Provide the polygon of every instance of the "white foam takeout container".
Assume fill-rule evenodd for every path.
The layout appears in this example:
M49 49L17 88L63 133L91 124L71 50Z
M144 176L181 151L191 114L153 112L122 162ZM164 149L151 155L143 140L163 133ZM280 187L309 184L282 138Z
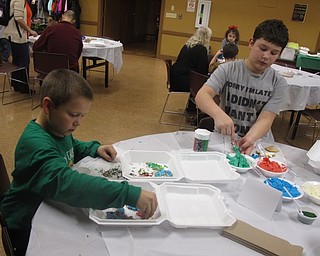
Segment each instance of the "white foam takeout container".
M138 185L145 189L156 193L158 202L158 207L153 217L149 219L107 219L105 210L95 210L91 209L88 217L99 225L128 226L149 226L158 225L167 220L173 227L180 228L210 228L217 229L232 225L236 220L231 213L226 207L223 200L220 189L208 184L171 183L167 182L158 185L148 182L139 182L141 183L129 182L133 185Z
M237 180L240 176L229 164L224 154L217 152L178 152L173 154L163 151L146 151L132 150L124 153L121 161L122 163L122 170L123 176L131 181L150 181L158 184L163 182L176 181L183 181L193 183L225 183ZM172 177L150 177L134 176L130 175L132 163L145 163L148 162L152 162L168 166L168 169L173 173Z
M313 146L310 149L307 153L307 155L309 159L308 164L313 167L315 173L320 174L320 140L317 140Z

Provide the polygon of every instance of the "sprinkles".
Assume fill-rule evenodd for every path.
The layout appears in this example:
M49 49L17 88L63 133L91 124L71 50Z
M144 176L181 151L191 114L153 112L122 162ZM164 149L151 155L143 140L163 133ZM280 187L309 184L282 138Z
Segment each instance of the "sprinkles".
M135 177L173 177L173 173L169 170L168 166L164 164L164 165L158 163L152 162L148 162L144 163L130 163L130 171L129 175Z

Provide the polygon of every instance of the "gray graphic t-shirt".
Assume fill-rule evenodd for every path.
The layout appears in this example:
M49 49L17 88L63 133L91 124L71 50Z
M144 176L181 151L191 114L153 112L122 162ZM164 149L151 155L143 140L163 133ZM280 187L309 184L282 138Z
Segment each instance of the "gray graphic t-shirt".
M220 95L220 106L234 121L236 133L243 137L246 134L255 122L261 111L268 111L277 114L280 112L283 104L282 100L287 86L286 80L272 68L268 68L263 74L258 75L250 71L245 65L244 60L237 60L220 65L211 75L206 84L213 88L216 94Z

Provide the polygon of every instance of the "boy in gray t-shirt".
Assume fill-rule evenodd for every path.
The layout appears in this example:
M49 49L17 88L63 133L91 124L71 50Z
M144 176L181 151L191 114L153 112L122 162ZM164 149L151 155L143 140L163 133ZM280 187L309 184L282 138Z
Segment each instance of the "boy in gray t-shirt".
M219 66L213 73L197 94L196 99L197 106L204 112L211 116L215 122L215 130L224 135L230 135L233 142L236 133L242 137L237 143L243 153L250 154L255 142L269 131L276 116L280 112L282 104L282 100L287 85L286 80L282 77L270 67L277 59L288 42L288 30L281 20L271 19L273 20L267 20L258 25L249 41L250 54L246 59L229 62ZM220 98L220 107L215 103L213 99L218 94Z

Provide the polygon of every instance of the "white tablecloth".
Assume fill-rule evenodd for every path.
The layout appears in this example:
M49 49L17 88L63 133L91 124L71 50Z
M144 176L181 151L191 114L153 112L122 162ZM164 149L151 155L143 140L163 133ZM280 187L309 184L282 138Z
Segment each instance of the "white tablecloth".
M296 110L294 111L304 110L306 106L312 106L316 105L320 103L320 76L304 71L282 66L275 64L271 66L281 74L286 74L286 72L290 71L293 73L293 77L285 77L288 84L288 89L286 92L284 100L283 98L284 105L282 110Z
M83 47L82 56L85 57L97 57L106 60L111 63L112 63L116 72L119 72L121 68L123 63L122 56L123 46L121 42L108 39L98 38L94 38L98 40L92 40L90 43L83 43ZM95 41L98 43L96 44L95 45ZM91 37L89 38L93 38L95 37Z
M89 37L95 39L97 39L92 41L92 43L83 43L83 47L82 56L85 57L96 57L101 58L108 61L108 62L112 63L116 72L119 72L121 68L123 63L122 56L123 46L121 42L108 39L101 38L95 37ZM35 37L31 36L28 39L29 42L33 44L40 36Z
M232 256L247 255L261 255L256 252L221 236L221 230L189 228L185 229L174 228L167 221L158 226L146 227L100 227L89 219L86 210L71 207L63 204L50 202L43 202L34 217L27 255L83 255L139 256L143 255L148 256L180 256L225 255ZM259 179L252 171L241 175L237 181L225 184L213 184L220 189L225 199L226 206L236 218L244 221L257 228L286 240L292 244L299 245L304 248L304 255L313 256L320 255L320 219L316 220L311 226L299 222L296 217L298 207L293 203L284 203L281 212L275 212L272 220L268 220L244 207L236 202L238 196L247 177ZM127 150L153 150L169 151L176 150L191 151L193 140L193 132L184 132L180 131L175 133L166 133L140 137L116 143L115 147L120 155ZM314 173L307 163L306 151L286 145L270 142L274 145L278 145L281 150L280 158L290 166L300 177L295 179L298 184L305 180L315 180L320 181L320 176ZM209 145L209 151L215 151L224 152L225 146L223 138L217 134L212 134ZM302 204L308 204L320 213L320 206L313 204L305 197L299 200ZM294 175L288 173L285 178L293 180Z

